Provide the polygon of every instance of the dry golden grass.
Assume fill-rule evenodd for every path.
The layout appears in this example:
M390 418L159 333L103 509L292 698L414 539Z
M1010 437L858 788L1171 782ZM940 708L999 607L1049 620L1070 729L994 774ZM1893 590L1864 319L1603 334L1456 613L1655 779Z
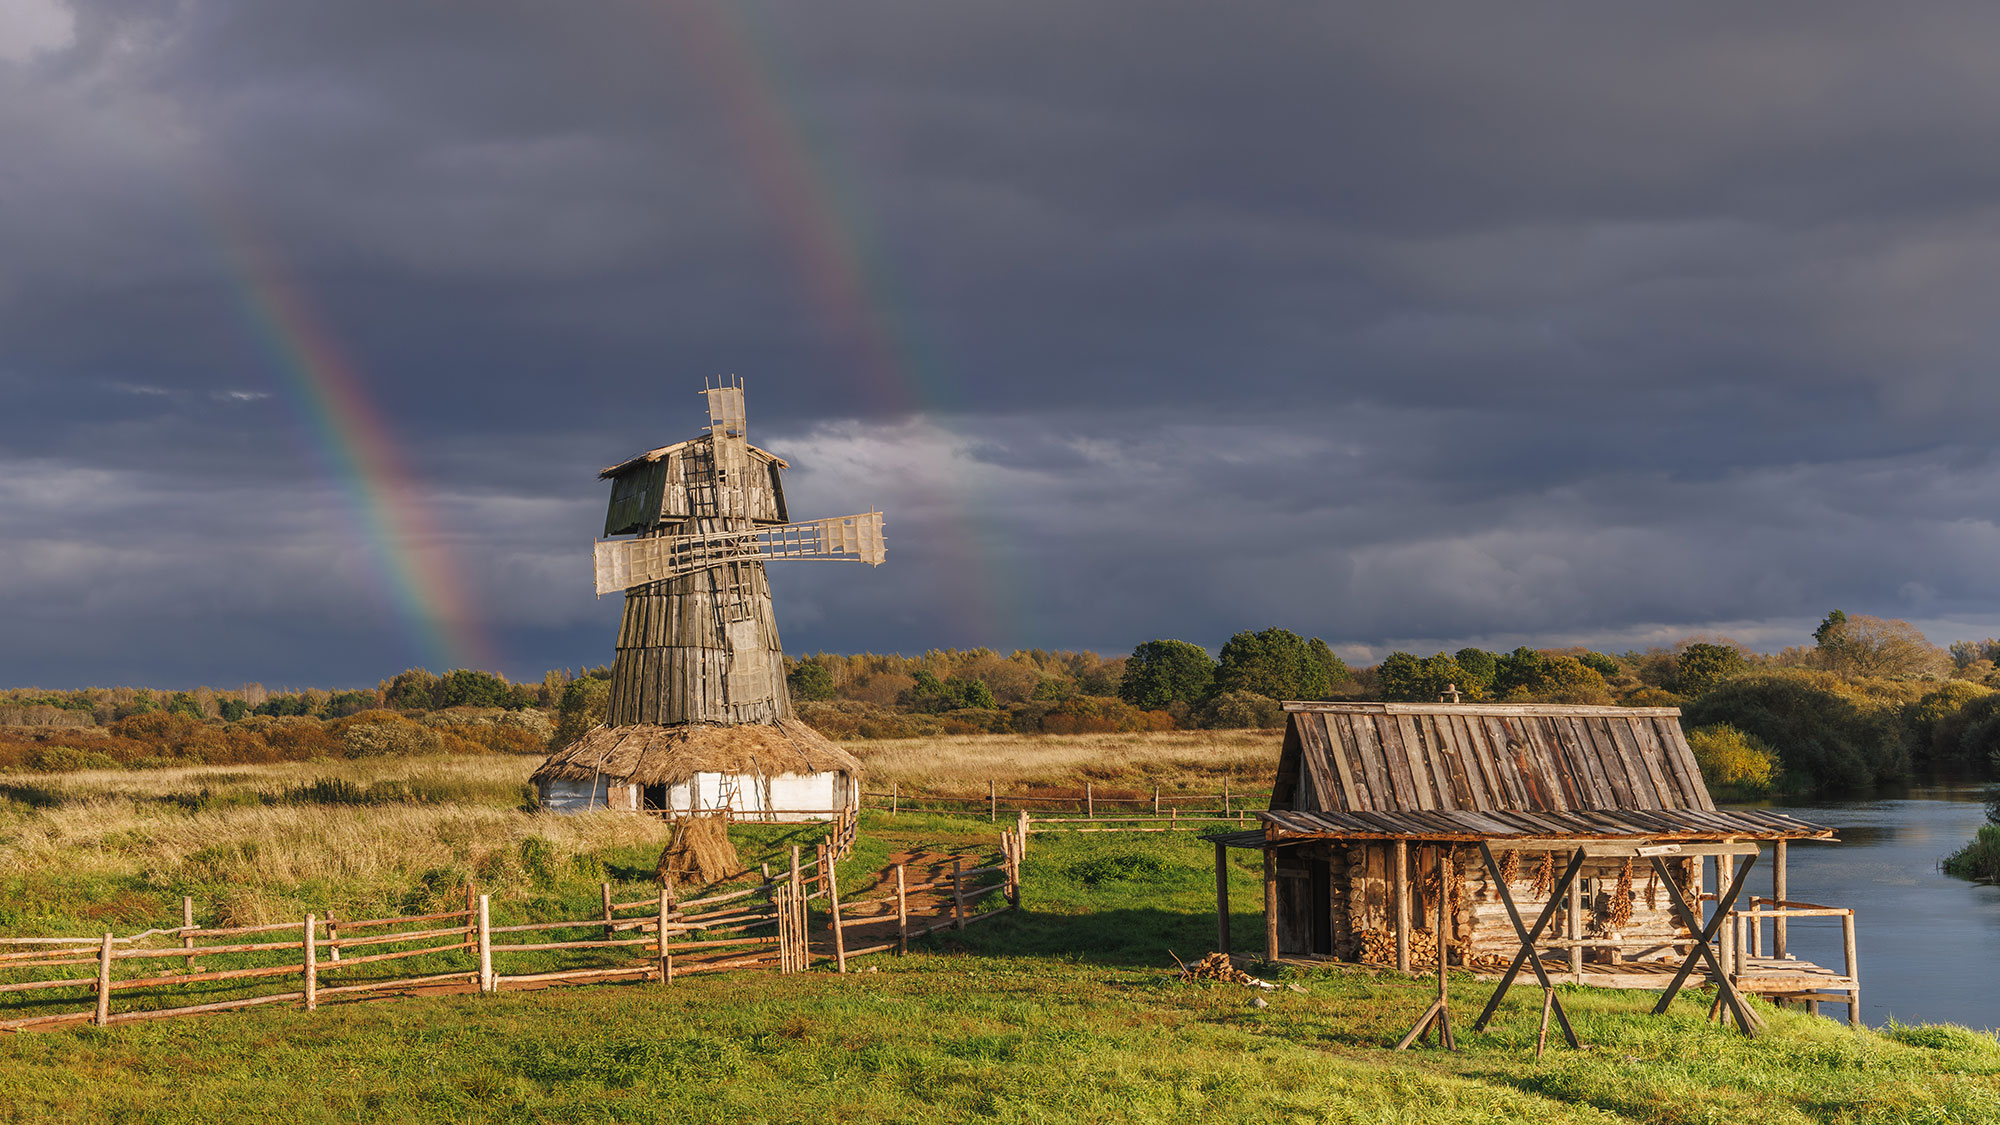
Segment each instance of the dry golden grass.
M658 819L611 812L568 815L529 811L526 783L539 758L484 755L425 759L376 759L133 771L0 775L0 892L28 908L9 916L33 931L64 918L98 917L104 903L127 894L159 904L189 893L204 903L203 918L246 924L295 918L308 909L335 909L345 916L447 903L468 882L494 894L515 895L603 875L603 862L650 867L671 830ZM1281 738L1274 730L1037 736L992 735L849 743L869 771L869 791L983 794L990 779L1005 792L1079 793L1087 780L1107 799L1119 792L1216 793L1225 779L1237 793L1261 792L1269 785Z
M1223 730L1063 735L970 735L842 743L864 763L871 792L895 783L907 789L959 792L983 791L990 780L1004 789L1033 787L1076 788L1088 781L1098 785L1213 792L1226 777L1240 791L1263 790L1271 782L1282 740L1281 730Z

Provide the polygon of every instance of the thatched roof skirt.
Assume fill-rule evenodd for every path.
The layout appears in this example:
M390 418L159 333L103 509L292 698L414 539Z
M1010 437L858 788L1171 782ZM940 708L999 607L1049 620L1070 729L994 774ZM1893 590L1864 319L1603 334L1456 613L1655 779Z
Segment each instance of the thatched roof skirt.
M536 782L551 780L589 781L599 776L645 785L677 785L705 772L764 776L837 772L860 776L860 761L809 726L792 718L772 724L686 724L666 726L648 724L594 728L574 743L551 755L530 778Z

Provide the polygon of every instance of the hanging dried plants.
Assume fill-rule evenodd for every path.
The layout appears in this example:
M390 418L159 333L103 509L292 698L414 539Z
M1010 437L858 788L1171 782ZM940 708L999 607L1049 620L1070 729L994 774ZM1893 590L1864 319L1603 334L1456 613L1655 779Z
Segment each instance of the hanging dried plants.
M1659 883L1657 870L1650 870L1645 893L1648 910L1658 910L1658 899Z
M1538 900L1545 900L1553 893L1555 877L1553 852L1544 852L1535 873L1533 883L1533 897Z
M1622 866L1608 905L1608 921L1613 930L1622 930L1631 920L1634 897L1633 890L1633 861L1628 857Z
M1520 852L1511 850L1504 853L1500 860L1500 871L1501 879L1510 886L1520 880Z

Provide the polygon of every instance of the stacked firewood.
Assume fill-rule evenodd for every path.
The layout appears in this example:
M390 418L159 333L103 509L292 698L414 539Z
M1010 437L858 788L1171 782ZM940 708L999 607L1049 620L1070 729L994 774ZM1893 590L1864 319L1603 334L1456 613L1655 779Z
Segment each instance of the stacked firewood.
M1258 983L1255 978L1235 967L1227 953L1212 952L1193 964L1184 965L1180 977L1181 981L1214 980L1226 983L1247 984Z

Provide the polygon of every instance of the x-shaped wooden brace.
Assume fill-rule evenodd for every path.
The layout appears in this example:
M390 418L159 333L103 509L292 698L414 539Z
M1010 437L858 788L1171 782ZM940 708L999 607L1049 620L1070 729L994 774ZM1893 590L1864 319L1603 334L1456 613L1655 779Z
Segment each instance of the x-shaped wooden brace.
M1660 880L1666 887L1676 911L1691 934L1696 934L1695 945L1653 1011L1655 1015L1664 1013L1686 981L1698 959L1705 959L1716 980L1720 998L1736 1018L1739 1028L1747 1036L1754 1036L1764 1022L1745 1006L1740 995L1724 972L1711 944L1738 898L1757 857L1753 851L1738 869L1726 894L1719 898L1714 916L1704 928L1698 914L1690 908L1681 892L1679 883L1669 872L1662 858L1658 856L1651 857L1651 863Z
M1524 964L1531 966L1545 993L1545 1002L1552 1011L1567 1041L1572 1048L1582 1049L1534 945L1552 919L1581 868L1585 858L1583 848L1578 848L1553 886L1547 903L1532 930L1525 925L1489 845L1482 839L1480 846L1482 857L1521 943L1520 949L1474 1026L1475 1031L1484 1030Z

